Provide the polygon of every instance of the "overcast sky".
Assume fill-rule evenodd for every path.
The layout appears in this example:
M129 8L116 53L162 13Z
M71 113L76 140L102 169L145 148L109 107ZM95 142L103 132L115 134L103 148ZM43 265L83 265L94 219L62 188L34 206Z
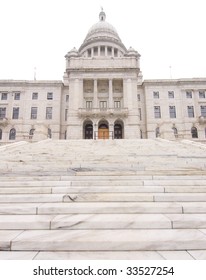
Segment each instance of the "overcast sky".
M97 22L101 5L107 16L106 20L115 27L126 48L133 47L141 54L141 68L144 79L161 78L180 78L206 77L206 0L80 0L0 0L0 79L18 79L29 80L34 78L34 67L37 68L37 79L43 79L62 80L65 67L65 54L74 47L79 48L91 26Z

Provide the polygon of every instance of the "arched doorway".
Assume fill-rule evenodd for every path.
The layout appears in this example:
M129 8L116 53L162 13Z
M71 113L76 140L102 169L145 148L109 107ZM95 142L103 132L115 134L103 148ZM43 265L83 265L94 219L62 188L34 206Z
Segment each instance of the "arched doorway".
M109 126L107 121L100 121L98 127L98 139L109 139Z
M192 139L193 138L198 138L198 132L196 127L192 127L191 130Z
M86 120L84 123L84 139L93 139L93 124L91 120Z
M114 139L123 139L123 125L122 121L116 121L114 124Z

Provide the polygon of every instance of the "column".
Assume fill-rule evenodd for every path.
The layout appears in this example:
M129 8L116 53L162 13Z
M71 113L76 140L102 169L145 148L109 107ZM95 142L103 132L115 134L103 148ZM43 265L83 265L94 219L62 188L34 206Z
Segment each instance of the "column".
M95 79L94 82L94 104L93 108L98 108L98 103L97 105L98 100L97 95L97 79Z
M91 57L94 57L94 48L91 48Z
M112 83L112 79L109 79L109 108L113 108L114 107L113 100L113 90Z

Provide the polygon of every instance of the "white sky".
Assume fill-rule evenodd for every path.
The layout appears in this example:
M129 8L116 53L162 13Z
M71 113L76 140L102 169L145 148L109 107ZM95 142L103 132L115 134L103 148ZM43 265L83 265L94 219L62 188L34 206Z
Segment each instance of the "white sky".
M102 5L107 16L106 20L116 28L122 41L127 48L131 46L141 54L141 68L144 79L161 78L170 78L170 65L173 78L206 77L206 0L129 0L125 1L119 0L0 0L0 79L33 79L35 66L37 70L37 79L47 79L62 80L65 67L65 54L74 47L79 48L91 26L99 20L98 16Z

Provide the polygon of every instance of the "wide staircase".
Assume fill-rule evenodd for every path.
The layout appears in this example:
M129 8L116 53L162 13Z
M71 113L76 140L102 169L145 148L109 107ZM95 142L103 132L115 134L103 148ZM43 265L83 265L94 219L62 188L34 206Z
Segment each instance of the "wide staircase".
M178 141L157 140L96 140L60 141L47 140L36 143L19 142L0 147L0 259L97 259L141 259L145 260L184 259L206 259L206 145L184 140Z

